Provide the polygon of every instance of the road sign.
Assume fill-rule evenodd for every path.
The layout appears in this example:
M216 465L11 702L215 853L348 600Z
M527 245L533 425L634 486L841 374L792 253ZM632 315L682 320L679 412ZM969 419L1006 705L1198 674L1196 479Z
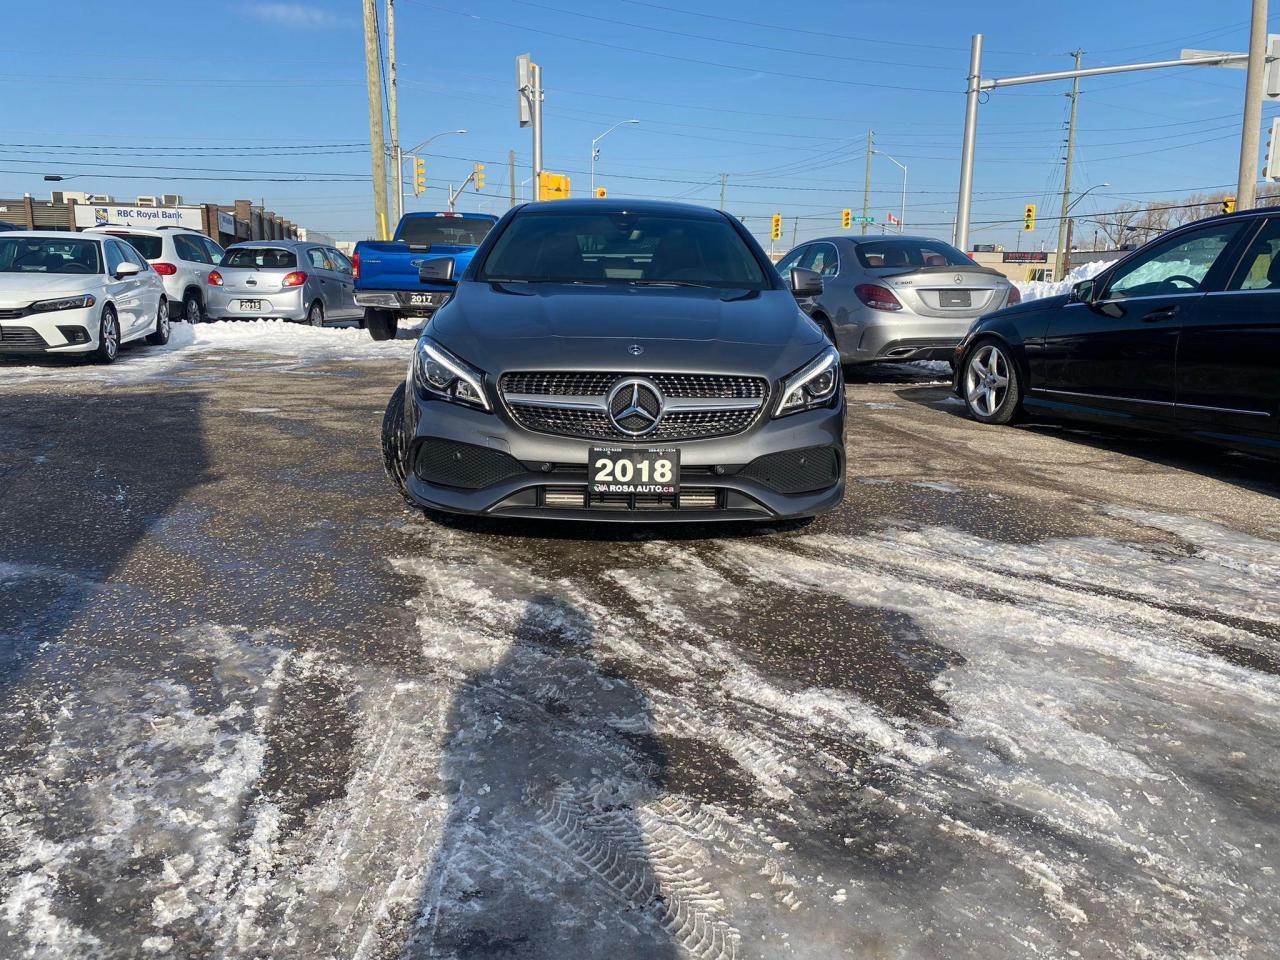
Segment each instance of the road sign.
M1024 213L1024 232L1029 232L1035 230L1036 216L1037 209L1035 204L1027 204Z
M876 222L876 218L872 216L857 216L852 218L852 222L870 224Z

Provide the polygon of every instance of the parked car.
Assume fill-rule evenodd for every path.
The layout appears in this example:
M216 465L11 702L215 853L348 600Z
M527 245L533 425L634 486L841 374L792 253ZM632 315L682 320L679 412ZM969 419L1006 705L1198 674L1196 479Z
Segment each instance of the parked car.
M323 244L294 240L273 240L239 243L228 247L218 266L209 272L207 310L211 319L257 318L276 318L307 322L314 326L323 326L327 321L358 319L364 314L354 301L354 269L351 261L339 251Z
M957 350L954 388L975 420L987 423L1008 423L1021 413L1172 432L1273 456L1280 455L1280 212L1264 209L1205 219L1163 235L1063 295L1032 301L981 318Z
M892 236L837 237L810 240L789 252L777 265L783 276L794 266L811 270L823 277L823 293L801 301L801 307L821 326L839 350L843 363L854 364L890 361L949 360L974 319L987 312L1019 301L1018 289L999 271L981 266L950 244L932 238Z
M181 318L193 323L199 322L204 318L209 274L212 267L220 262L224 252L221 246L200 232L183 228L166 226L156 228L108 225L86 229L85 233L102 233L126 240L141 253L163 280L168 300L173 306L173 319Z
M821 293L820 277L802 268L792 269L790 290L744 226L718 210L672 203L589 199L534 203L510 210L484 241L459 279L454 258L440 258L422 267L423 277L450 287L452 294L426 324L405 378L387 406L382 444L388 471L410 503L429 509L470 514L619 521L760 520L810 516L837 507L845 490L844 398L838 353L798 307L795 298Z
M365 309L365 325L375 340L393 339L400 317L427 318L447 300L451 288L447 285L423 279L421 269L425 264L444 257L453 259L457 273L461 275L478 246L498 219L488 214L444 212L410 212L401 218L391 242L362 241L356 245L353 255L357 273L356 300Z
M113 362L122 343L143 338L157 346L169 340L168 300L160 277L131 245L115 238L57 231L7 231L0 235L0 354L87 354L104 363Z
M24 229L18 225L5 221L0 220L0 232L9 231L14 231Z

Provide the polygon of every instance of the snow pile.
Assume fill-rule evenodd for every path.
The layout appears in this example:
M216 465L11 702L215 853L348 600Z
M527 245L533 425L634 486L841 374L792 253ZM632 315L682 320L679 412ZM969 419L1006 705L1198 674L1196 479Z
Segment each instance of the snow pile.
M407 355L416 336L408 331L401 332L395 341L387 342L374 341L367 331L354 327L315 327L278 320L254 320L250 321L221 321L197 324L178 323L173 326L168 350L185 347L234 349L293 356L363 359L378 359L393 355Z
M1064 278L1058 281L1042 281L1014 282L1015 287L1019 290L1023 301L1039 299L1068 293L1075 284L1095 276L1108 266L1110 262L1097 261L1083 264L1069 272Z

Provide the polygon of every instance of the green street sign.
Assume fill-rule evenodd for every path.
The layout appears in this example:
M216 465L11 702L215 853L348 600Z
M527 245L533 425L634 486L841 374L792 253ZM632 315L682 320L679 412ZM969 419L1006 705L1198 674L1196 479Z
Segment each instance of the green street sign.
M875 217L871 216L858 216L853 218L853 222L862 223L872 223L876 222Z

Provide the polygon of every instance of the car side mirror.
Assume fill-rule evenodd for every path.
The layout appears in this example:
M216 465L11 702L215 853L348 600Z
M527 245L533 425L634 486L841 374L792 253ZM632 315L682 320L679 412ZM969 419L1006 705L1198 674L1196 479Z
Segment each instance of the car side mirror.
M419 266L419 282L455 283L454 273L455 267L455 260L451 257L443 257L421 262Z
M1095 280L1091 278L1078 282L1073 286L1070 299L1074 302L1078 302L1087 304L1093 302L1095 294L1095 289L1096 285Z
M139 274L142 269L138 264L129 261L125 261L118 265L114 274L117 279L121 279Z
M822 294L824 287L821 275L814 271L805 268L793 267L790 272L790 284L792 293L797 299L815 297Z

